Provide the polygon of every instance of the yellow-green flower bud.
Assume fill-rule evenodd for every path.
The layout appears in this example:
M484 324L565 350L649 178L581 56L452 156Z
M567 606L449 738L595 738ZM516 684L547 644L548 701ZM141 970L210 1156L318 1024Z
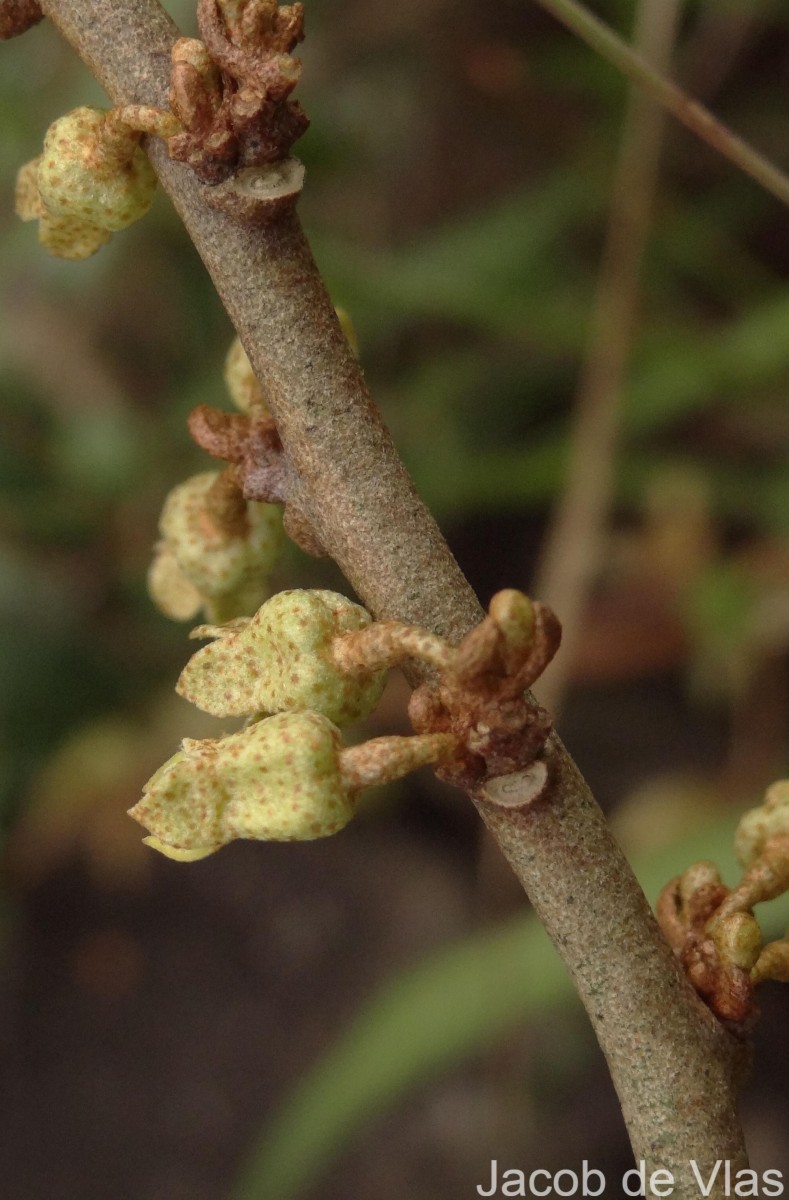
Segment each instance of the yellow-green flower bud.
M251 415L267 415L268 411L261 386L255 374L249 359L238 337L236 337L230 347L225 361L224 374L225 382L232 401L241 412Z
M712 924L711 935L718 949L722 962L727 966L734 966L749 972L754 967L762 949L762 937L758 923L751 912L737 912L723 918L718 922Z
M149 574L149 591L156 604L168 615L176 619L190 619L202 603L211 619L221 621L254 611L266 594L268 577L283 542L281 511L278 506L252 502L246 503L246 519L238 533L212 513L207 496L219 476L219 472L205 472L191 478L171 491L164 505L159 527L163 538Z
M762 951L751 973L753 983L760 983L770 979L782 982L789 982L789 935L779 940L768 943Z
M184 740L183 748L156 772L144 789L143 798L129 813L153 834L148 844L181 861L200 858L236 838L285 841L310 840L336 833L347 824L355 812L355 799L343 778L340 760L342 745L340 733L330 721L314 712L282 713L219 740Z
M15 212L24 221L29 221L40 217L43 209L38 189L38 172L41 155L20 167L17 173L15 192Z
M73 260L82 260L94 254L111 236L109 232L79 217L50 214L44 207L38 190L38 173L41 160L40 156L21 167L17 175L15 202L16 213L24 222L37 219L39 223L38 233L39 241L53 256Z
M775 837L789 837L789 780L780 780L766 790L764 804L745 813L740 822L735 836L734 845L738 859L743 866L747 868L760 856L768 839Z
M156 176L139 142L139 134L129 131L123 135L115 129L108 141L105 111L82 106L54 122L47 132L38 173L38 187L43 206L50 215L77 219L111 232L123 229L146 213L152 201L156 186Z
M38 242L55 257L77 261L90 257L103 245L110 240L111 234L107 231L76 218L65 216L54 216L44 211L39 219Z
M173 620L182 621L190 620L198 614L203 605L203 596L181 570L175 552L169 543L162 541L157 545L147 578L148 593L160 611Z
M489 613L503 637L507 651L514 654L522 654L532 646L535 634L535 616L533 604L527 595L514 589L505 589L495 594L490 603Z
M372 617L360 606L334 592L322 590L292 590L279 593L266 602L248 622L218 629L206 628L195 632L218 639L195 654L183 671L176 687L180 694L204 710L220 717L312 709L341 726L366 717L379 701L386 677L383 671L342 672L330 655L333 638L369 626Z

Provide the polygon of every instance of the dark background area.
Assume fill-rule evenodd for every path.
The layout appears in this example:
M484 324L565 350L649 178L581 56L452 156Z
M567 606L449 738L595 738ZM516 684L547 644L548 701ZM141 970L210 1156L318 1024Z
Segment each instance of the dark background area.
M207 862L181 867L148 852L125 811L182 736L212 736L218 727L174 696L172 686L194 645L150 604L144 581L166 492L208 462L186 437L185 416L196 403L226 404L220 370L233 330L164 196L147 217L84 264L50 260L12 211L15 169L38 152L48 122L76 104L105 102L84 69L47 23L0 49L0 619L0 798L4 861L0 942L0 1175L4 1200L217 1200L229 1196L253 1145L366 1001L442 948L526 912L463 798L426 776L370 796L351 828L327 842L289 846L235 843ZM575 388L587 333L626 92L623 80L529 2L309 0L301 98L313 124L297 150L309 170L300 212L334 300L352 314L368 380L420 489L482 600L504 585L529 589L563 475ZM687 837L704 822L730 823L786 770L789 620L789 290L789 214L683 129L668 126L625 395L612 518L558 728L629 849L642 857L674 847L673 874L688 865ZM305 1200L461 1200L487 1177L490 1158L520 1169L578 1167L584 1158L614 1179L630 1164L617 1103L584 1016L565 988L493 1040L471 1045L330 1151ZM778 164L789 163L789 17L781 5L710 1L685 5L675 76ZM788 1170L785 994L774 983L765 987L744 1111L755 1168ZM271 587L340 586L337 570L288 548ZM405 684L395 677L367 733L404 732ZM634 3L606 0L598 11L629 35ZM462 1023L461 1003L450 989L443 999L447 1027ZM186 32L195 32L190 3L166 4Z

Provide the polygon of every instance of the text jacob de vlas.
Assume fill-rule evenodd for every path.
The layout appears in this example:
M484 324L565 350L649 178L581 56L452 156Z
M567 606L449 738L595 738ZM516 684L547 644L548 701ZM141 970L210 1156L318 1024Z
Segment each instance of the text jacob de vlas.
M606 1194L607 1181L602 1171L583 1160L580 1170L562 1169L553 1173L543 1168L527 1172L517 1169L500 1169L497 1159L490 1161L489 1180L476 1186L476 1194L482 1197L600 1197ZM716 1186L727 1197L776 1197L785 1195L782 1172L776 1169L759 1172L746 1168L736 1168L729 1160L718 1160L712 1168L703 1168L694 1160L689 1160L689 1172L700 1197L709 1197ZM620 1180L612 1181L625 1197L667 1197L674 1195L675 1179L671 1171L663 1168L647 1173L645 1161L641 1160L637 1167L629 1169Z

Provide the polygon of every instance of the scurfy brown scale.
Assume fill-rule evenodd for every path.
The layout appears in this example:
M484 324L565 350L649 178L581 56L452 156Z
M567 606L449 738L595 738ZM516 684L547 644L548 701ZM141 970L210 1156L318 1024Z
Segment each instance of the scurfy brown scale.
M521 593L508 589L493 597L487 617L460 643L452 666L437 683L427 682L413 693L408 711L414 728L419 732L440 731L453 733L462 749L437 772L445 780L468 789L476 788L487 778L523 770L539 756L553 728L548 712L537 704L528 690L555 655L561 640L561 625L552 610L538 602L530 603Z
M264 166L287 158L294 142L305 132L310 122L299 104L288 99L300 76L301 63L289 53L303 37L303 5L279 7L268 0L253 0L242 10L239 22L227 24L228 9L213 0L199 0L197 14L203 46L220 72L196 65L197 43L184 38L174 47L170 105L185 129L167 141L171 158L188 163L203 182L214 185L229 179L239 169Z
M751 1027L758 1013L748 969L730 958L709 931L709 922L731 891L722 883L715 864L705 862L696 864L674 879L663 889L656 908L656 914L664 934L677 955L688 978L699 995L716 1015L741 1036Z
M754 906L780 897L789 890L789 781L781 780L767 788L763 804L743 814L735 836L735 850L744 872L735 888L724 886L714 862L696 862L664 888L657 905L657 917L664 935L677 956L691 984L712 1011L740 1037L749 1031L758 1015L754 986L768 979L789 980L789 937L764 945L760 928L753 911Z
M293 496L292 477L273 418L267 413L242 414L226 412L207 405L200 405L193 410L188 419L188 427L193 440L208 453L231 464L231 473L245 500L283 505L283 523L288 536L305 552L318 557L325 556L325 551L308 519Z

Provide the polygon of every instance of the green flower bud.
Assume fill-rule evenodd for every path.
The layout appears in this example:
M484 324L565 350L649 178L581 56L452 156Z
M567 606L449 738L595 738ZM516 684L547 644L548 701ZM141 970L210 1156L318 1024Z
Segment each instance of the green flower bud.
M169 856L183 861L201 858L236 838L283 841L310 840L339 832L354 815L356 801L342 775L340 756L342 745L340 733L330 721L314 712L283 713L253 724L239 733L217 740L185 740L182 749L160 768L146 785L142 799L129 813L153 834L147 843Z
M110 239L111 233L79 217L53 215L44 208L38 189L38 174L41 156L22 166L17 174L15 204L16 213L24 222L37 219L39 223L38 235L39 241L53 256L71 260L81 260L91 256Z
M742 817L735 835L734 846L738 859L743 866L747 868L761 855L768 839L775 837L789 837L789 780L780 780L766 790L764 804L749 811Z
M193 619L200 611L203 604L203 596L182 571L172 546L163 540L157 546L148 574L147 580L149 595L161 612L173 620L184 621Z
M122 134L115 129L108 141L106 111L82 106L54 122L47 132L38 173L38 189L44 209L52 216L76 218L110 232L122 229L143 216L151 205L156 186L156 175L139 143L139 134L129 131Z
M15 192L15 212L24 221L29 221L40 217L43 209L38 190L38 172L41 155L20 167L17 173Z
M278 506L252 502L246 502L246 518L238 531L219 520L208 503L208 495L219 476L219 472L205 472L191 478L170 492L164 506L159 526L163 539L158 548L148 579L150 594L161 610L175 619L190 619L202 604L212 620L223 621L254 610L266 594L268 577L283 542L281 511Z
M722 961L725 966L734 966L749 972L754 966L762 950L762 937L758 923L751 912L737 912L723 918L719 923L713 923L711 935L718 949Z
M202 628L194 633L218 639L195 654L183 671L176 687L179 693L205 711L222 717L311 709L341 726L366 717L377 705L385 683L385 671L343 672L330 655L334 638L370 625L372 617L360 606L334 592L322 590L292 590L278 593L264 604L249 622L238 622L226 628Z
M232 401L240 411L246 414L267 415L268 410L260 384L255 374L249 359L238 337L236 337L230 347L225 361L224 374L225 382Z
M491 600L489 607L489 613L503 637L507 651L514 654L524 654L533 644L535 633L535 616L533 604L527 595L514 589L506 589L495 594Z

